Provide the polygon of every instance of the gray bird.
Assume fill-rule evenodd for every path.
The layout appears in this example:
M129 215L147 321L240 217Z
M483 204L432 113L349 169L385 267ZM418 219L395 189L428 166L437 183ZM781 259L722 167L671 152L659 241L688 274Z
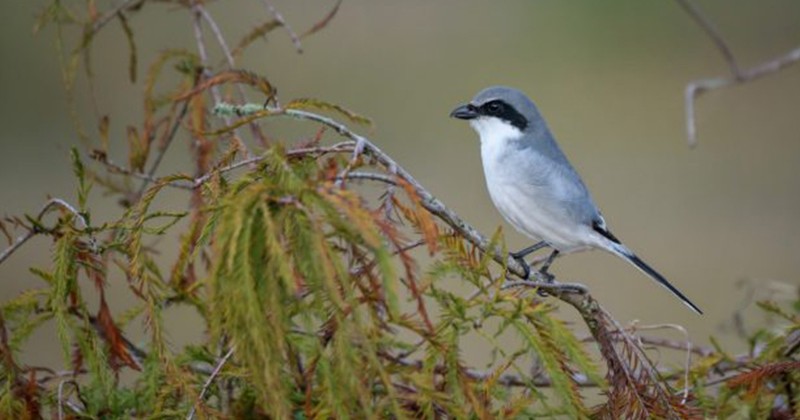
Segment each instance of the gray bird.
M548 245L554 250L539 270L548 277L547 271L557 254L593 249L605 250L627 261L666 288L697 313L702 314L701 310L657 272L621 243L611 232L580 177L559 147L534 103L520 90L496 85L481 91L467 104L452 110L451 117L467 120L480 137L482 160L487 187L493 202L504 218L520 232L540 242L511 255L526 267L523 257Z

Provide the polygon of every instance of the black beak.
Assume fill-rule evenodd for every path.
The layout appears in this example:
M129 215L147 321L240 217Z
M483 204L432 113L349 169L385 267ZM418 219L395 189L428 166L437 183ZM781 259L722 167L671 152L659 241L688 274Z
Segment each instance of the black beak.
M450 113L450 117L454 117L460 119L466 120L470 120L475 118L479 116L477 110L474 106L470 104L465 104L467 105L462 105L457 107Z

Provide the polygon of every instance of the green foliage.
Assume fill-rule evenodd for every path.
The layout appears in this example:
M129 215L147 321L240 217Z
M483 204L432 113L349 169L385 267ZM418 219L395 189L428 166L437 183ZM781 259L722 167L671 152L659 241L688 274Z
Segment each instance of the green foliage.
M60 411L73 418L186 417L217 418L528 418L540 416L587 418L799 415L797 352L800 345L800 302L789 308L769 301L760 306L782 323L748 337L753 351L742 357L707 348L691 368L688 400L682 398L683 375L653 365L635 334L624 330L591 298L576 306L586 325L569 325L558 317L556 298L540 296L533 287L508 287L506 269L467 240L462 227L443 218L398 166L343 125L312 112L324 111L362 125L370 120L336 104L309 98L289 100L282 106L208 104L208 98L249 86L271 103L277 90L266 77L230 66L216 72L203 54L168 48L157 54L144 79L144 120L114 132L110 117L100 117L96 139L84 133L92 165L74 148L71 155L77 186L77 210L62 200L52 200L39 215L9 219L18 230L52 239L50 264L30 269L38 284L0 305L0 418L55 417ZM82 40L63 60L65 85L71 94L81 59L90 77L89 49L105 23L118 18L130 49L129 79L137 79L138 56L131 20L151 2L124 2L120 8L98 12L91 0L85 14L58 0L43 10L36 28L55 23L60 51L65 51L62 31L79 24ZM182 348L172 345L164 318L177 308L191 308L207 336ZM288 114L317 129L316 137L278 142L263 133L262 120ZM42 367L22 364L32 334L52 326L51 342L62 353L62 362ZM90 217L89 198L96 183L123 205L119 216L98 226ZM178 143L190 144L194 177L176 170L156 177L163 155ZM246 31L232 55L238 57L261 36L288 25L276 16ZM200 2L165 1L190 12L198 26L206 11ZM295 39L319 32L338 12L340 1L323 18ZM124 305L111 307L105 296L110 286L127 291ZM129 145L127 159L109 156L111 143ZM490 350L479 362L471 361L469 353L478 342ZM485 249L505 249L499 229ZM332 129L346 140L333 143L317 124ZM145 327L146 336L130 339L137 321ZM356 181L378 182L380 196ZM186 205L165 198L186 193ZM595 341L578 339L588 329ZM598 406L590 396L605 394Z

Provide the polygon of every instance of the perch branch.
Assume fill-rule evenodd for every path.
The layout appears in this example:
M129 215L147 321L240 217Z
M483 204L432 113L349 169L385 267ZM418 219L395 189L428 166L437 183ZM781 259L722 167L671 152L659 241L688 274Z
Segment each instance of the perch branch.
M396 175L411 185L420 200L423 207L460 233L471 243L477 247L483 252L491 255L497 262L506 266L510 272L523 279L525 275L525 270L521 264L509 255L503 253L499 248L489 249L490 241L478 231L462 219L428 191L408 172L368 139L352 131L344 125L330 118L303 110L269 108L269 113L273 115L284 115L295 118L314 121L334 129L337 133L354 141L357 147L362 144L363 154L374 159L391 174Z
M511 274L527 281L507 283L506 287L520 287L542 289L575 308L579 313L603 354L613 383L620 384L628 389L636 389L640 377L653 384L648 390L634 393L639 405L645 407L645 394L651 394L666 413L675 414L670 403L669 391L660 385L660 374L646 356L638 341L624 333L618 323L609 315L583 286L545 282L538 271L531 272L539 281L529 283L525 268L509 254L494 246L478 231L462 219L428 191L408 172L367 138L352 131L345 125L331 118L304 110L275 107L265 107L260 110L253 104L234 106L218 104L214 111L224 116L228 111L240 116L257 113L261 116L286 116L318 123L333 129L340 135L349 139L354 143L352 159L362 155L384 169L388 174L380 174L357 172L355 177L389 183L396 182L387 178L396 177L408 184L417 196L421 204L426 210L446 224L467 241L500 264ZM618 335L626 351L616 348L611 331L619 330ZM338 175L348 177L353 173ZM629 358L636 361L628 364Z

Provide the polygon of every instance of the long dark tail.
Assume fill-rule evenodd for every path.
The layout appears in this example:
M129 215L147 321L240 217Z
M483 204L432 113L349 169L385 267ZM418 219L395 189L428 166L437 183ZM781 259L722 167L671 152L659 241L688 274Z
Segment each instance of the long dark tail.
M664 278L664 277L643 261L632 252L622 245L618 243L614 243L610 250L610 251L627 261L641 271L650 277L668 290L682 301L686 305L698 314L702 314L704 313L681 292Z

